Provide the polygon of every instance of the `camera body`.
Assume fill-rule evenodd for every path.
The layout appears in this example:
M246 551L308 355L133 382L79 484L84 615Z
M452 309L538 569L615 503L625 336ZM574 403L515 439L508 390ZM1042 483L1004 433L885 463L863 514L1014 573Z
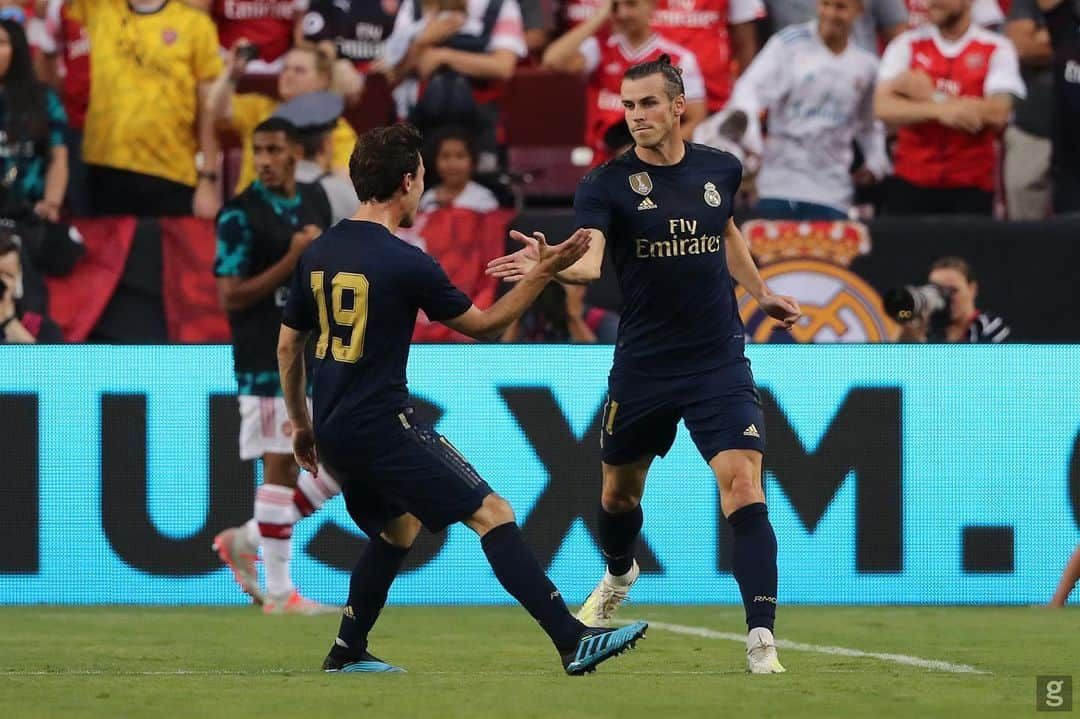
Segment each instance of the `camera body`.
M926 318L931 329L942 330L951 322L951 300L955 290L951 288L931 283L917 286L908 285L890 290L884 295L883 304L886 313L895 320L902 323L921 318Z
M256 44L247 44L236 48L236 56L239 58L249 62L258 58L261 51L259 46Z

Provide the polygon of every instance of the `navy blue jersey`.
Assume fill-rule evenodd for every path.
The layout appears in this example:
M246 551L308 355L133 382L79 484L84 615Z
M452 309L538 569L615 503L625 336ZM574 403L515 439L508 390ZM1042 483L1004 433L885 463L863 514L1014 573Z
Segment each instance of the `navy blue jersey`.
M613 260L623 298L614 367L672 376L701 372L744 359L743 327L736 305L733 281L726 263L724 231L732 213L733 198L741 182L742 164L731 154L688 142L683 160L672 166L650 165L639 159L633 149L595 169L580 182L574 201L577 227L601 230Z
M372 222L344 220L328 230L304 252L295 270L281 322L297 331L317 331L313 376L314 425L317 435L343 439L371 434L380 423L373 421L408 405L406 366L418 308L435 321L457 317L471 308L471 300L452 284L441 266L430 256L390 233L384 226Z

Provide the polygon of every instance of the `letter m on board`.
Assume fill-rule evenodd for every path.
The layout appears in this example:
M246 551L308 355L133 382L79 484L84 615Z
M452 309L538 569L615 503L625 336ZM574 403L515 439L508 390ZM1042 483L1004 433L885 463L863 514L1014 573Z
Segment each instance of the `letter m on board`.
M856 570L860 572L899 572L902 567L901 390L897 388L859 388L849 392L830 423L815 451L808 452L773 396L765 390L761 392L768 442L764 467L777 481L806 530L813 532L848 475L853 474L856 490L855 526ZM731 529L719 511L717 569L731 571Z

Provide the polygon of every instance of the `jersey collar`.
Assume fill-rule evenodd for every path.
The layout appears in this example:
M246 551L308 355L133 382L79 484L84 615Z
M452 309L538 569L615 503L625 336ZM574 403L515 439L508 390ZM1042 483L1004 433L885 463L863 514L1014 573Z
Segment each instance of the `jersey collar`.
M256 192L268 202L272 207L286 209L294 209L300 205L301 201L301 195L298 187L295 194L291 199L270 191L259 180L255 180L252 185Z

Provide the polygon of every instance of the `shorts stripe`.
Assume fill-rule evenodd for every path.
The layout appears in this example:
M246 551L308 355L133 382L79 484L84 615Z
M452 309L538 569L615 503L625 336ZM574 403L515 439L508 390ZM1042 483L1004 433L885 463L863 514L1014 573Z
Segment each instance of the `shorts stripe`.
M414 427L410 434L423 448L450 468L456 476L471 488L479 487L483 481L468 462L444 437L433 431L422 431ZM438 437L440 441L438 445L434 441L434 437Z
M607 434L614 434L614 429L615 417L619 407L619 403L615 400L609 399L608 404L608 409L605 429Z

